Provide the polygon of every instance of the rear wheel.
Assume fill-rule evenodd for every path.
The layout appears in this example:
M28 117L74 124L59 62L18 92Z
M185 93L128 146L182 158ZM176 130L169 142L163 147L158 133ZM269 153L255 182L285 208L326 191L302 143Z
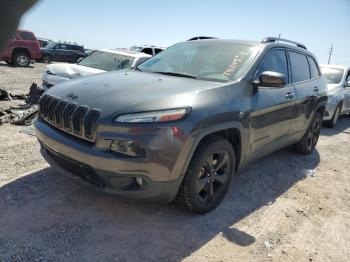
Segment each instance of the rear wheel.
M176 197L175 202L179 205L191 211L198 213L206 213L216 208L225 196L228 189L231 176L234 174L235 166L235 153L233 147L227 140L217 136L213 136L200 145L192 159L189 166L179 191Z
M24 52L18 52L16 53L15 53L12 60L15 66L21 67L25 67L29 66L30 62L30 57L28 53Z
M52 61L52 60L51 56L47 55L44 55L42 59L43 62L46 63L51 63Z
M297 143L294 146L295 151L302 154L311 154L314 150L317 144L319 137L321 128L322 118L321 114L317 112L316 111L314 118L309 127L307 131L301 140Z
M335 111L331 120L326 122L325 123L326 126L333 128L335 127L341 114L341 105L338 105Z

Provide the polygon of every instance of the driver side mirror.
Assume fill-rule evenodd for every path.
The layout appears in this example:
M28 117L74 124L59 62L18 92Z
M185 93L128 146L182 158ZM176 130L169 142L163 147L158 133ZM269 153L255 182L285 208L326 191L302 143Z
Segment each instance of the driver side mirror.
M282 87L286 84L284 78L285 78L284 74L272 71L265 71L259 76L259 80L255 80L252 84L256 87L260 86L263 87L274 87L278 88Z

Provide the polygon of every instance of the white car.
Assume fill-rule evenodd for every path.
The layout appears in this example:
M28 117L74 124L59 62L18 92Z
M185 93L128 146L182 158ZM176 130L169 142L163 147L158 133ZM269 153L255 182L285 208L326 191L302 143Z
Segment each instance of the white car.
M350 67L339 65L321 65L321 70L324 77L326 78L328 86L328 100L324 117L324 122L330 127L334 127L336 124L340 115L347 114L350 112Z
M143 53L125 50L118 50L102 49L97 51L92 52L89 56L80 60L77 64L63 63L57 63L48 65L46 71L43 75L43 85L42 87L44 90L53 86L63 81L69 80L77 77L84 76L115 70L120 70L129 68L137 66L151 57L150 55Z
M143 45L141 46L133 46L129 49L132 51L140 52L154 56L163 51L167 48L163 47L160 47L147 45Z

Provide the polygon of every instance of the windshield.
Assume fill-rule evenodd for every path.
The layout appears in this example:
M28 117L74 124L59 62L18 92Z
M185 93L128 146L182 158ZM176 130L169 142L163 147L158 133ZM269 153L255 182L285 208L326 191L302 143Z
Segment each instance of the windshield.
M78 63L78 64L83 66L90 67L106 71L119 70L129 68L133 65L134 57L126 55L119 54L102 51L96 51Z
M50 40L49 44L44 48L50 49L54 48L56 45L56 43L55 42L51 42Z
M142 48L143 47L134 46L130 48L131 51L140 52L141 52Z
M338 84L341 82L344 72L344 70L342 69L326 67L321 67L322 74L324 75L328 84Z
M186 75L198 79L217 81L233 81L239 78L247 69L260 48L255 46L251 46L232 43L194 41L190 41L177 44L167 49L161 53L145 62L141 65L137 67L140 71L159 73L163 73L175 75Z

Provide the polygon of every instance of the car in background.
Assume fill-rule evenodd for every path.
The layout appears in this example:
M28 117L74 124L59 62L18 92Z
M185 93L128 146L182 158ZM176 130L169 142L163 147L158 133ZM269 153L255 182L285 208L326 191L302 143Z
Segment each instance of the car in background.
M326 109L325 114L323 120L326 126L335 127L339 117L344 114L348 114L350 111L350 67L339 65L321 65L321 70L323 75L326 79L328 88L328 100Z
M144 46L132 46L130 49L131 51L140 52L148 54L152 56L156 55L161 52L165 50L167 48L161 47L159 47L147 45L142 45Z
M150 58L151 56L143 53L128 51L101 49L102 50L95 51L85 58L81 59L77 64L59 63L48 65L46 71L43 75L43 84L42 89L46 90L46 89L51 87L61 82L72 79L77 77L100 73L108 71L119 70L125 69L137 66Z
M50 63L53 61L60 62L64 62L75 63L81 58L86 57L84 46L75 43L65 42L58 42L56 43L54 42L41 49L42 51L42 61L45 63Z
M55 42L49 39L43 38L38 38L38 42L39 42L41 48L43 48L52 43L53 43Z
M40 45L34 33L26 30L17 30L12 36L8 44L5 48L0 55L0 60L4 60L7 64L14 65L20 67L26 67L30 65L31 60L40 60L42 56L42 51L41 53Z

